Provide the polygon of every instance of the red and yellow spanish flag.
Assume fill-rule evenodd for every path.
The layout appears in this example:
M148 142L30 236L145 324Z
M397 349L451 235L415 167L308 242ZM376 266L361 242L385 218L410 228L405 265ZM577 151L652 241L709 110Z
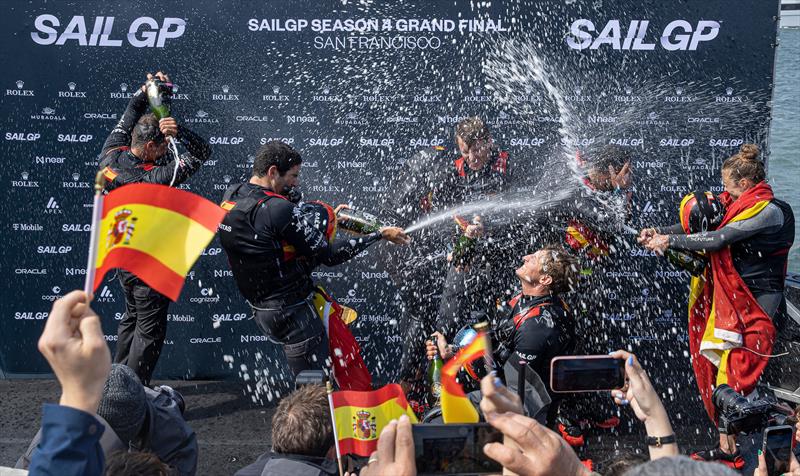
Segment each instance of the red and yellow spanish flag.
M174 301L178 299L185 277L203 250L213 238L226 211L221 207L195 194L162 185L140 183L123 186L109 193L103 200L100 224L97 229L96 271L93 287L96 291L109 269L121 268L133 273L154 289Z
M444 423L474 423L479 421L477 410L466 396L461 385L456 380L456 375L463 366L484 356L489 349L488 339L485 333L480 332L469 346L460 350L455 357L448 361L442 369L441 376L442 389L440 399Z
M711 397L714 387L726 383L740 393L747 394L753 390L767 364L772 351L775 335L775 329L770 318L760 306L734 267L730 247L709 253L710 263L701 277L692 277L689 299L689 343L692 363L700 393L709 417L716 423L717 415ZM718 229L730 223L752 218L765 208L773 198L771 187L762 181L733 201L725 191L719 198L726 207L726 214Z
M331 393L331 404L333 408L334 422L340 454L353 454L366 457L377 450L377 442L381 431L391 420L399 418L403 415L407 415L412 423L417 423L417 419L408 402L399 384L389 384L379 389L367 392L353 391L339 391Z

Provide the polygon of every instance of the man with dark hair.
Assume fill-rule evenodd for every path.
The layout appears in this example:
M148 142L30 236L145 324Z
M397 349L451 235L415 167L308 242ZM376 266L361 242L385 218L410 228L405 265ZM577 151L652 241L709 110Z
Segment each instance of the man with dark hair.
M301 198L298 191L301 157L292 147L279 141L265 143L258 151L253 166L253 174L248 182L232 186L225 192L223 206L229 212L220 226L220 241L227 254L236 283L253 310L256 322L265 334L282 345L290 367L294 375L304 370L324 368L328 354L328 343L325 327L313 302L317 291L310 272L319 264L332 266L349 260L371 245L384 238L396 244L406 244L410 240L400 227L384 227L374 233L354 239L329 243L328 238L308 220L296 203Z
M211 149L207 142L198 135L177 123L173 117L167 117L159 120L152 114L144 114L149 105L143 85L133 96L121 118L104 143L100 157L100 167L106 180L105 191L109 192L127 184L144 182L171 186L183 183L210 157ZM166 334L169 299L153 289L146 283L128 271L118 270L119 278L125 294L126 311L118 328L117 348L114 362L125 364L134 370L145 385L149 383L160 354ZM168 140L172 140L179 155L172 158L168 153ZM170 81L165 74L158 72L155 77L164 82ZM147 80L153 79L153 75L147 74Z
M281 476L290 474L304 476L321 476L338 474L335 458L335 442L326 389L320 385L306 385L297 390L281 401L273 416L271 424L272 451L262 455L252 464L236 472L234 476Z
M171 476L173 473L169 466L159 460L158 456L152 453L141 451L130 452L122 451L118 451L111 454L106 463L106 474L116 476Z

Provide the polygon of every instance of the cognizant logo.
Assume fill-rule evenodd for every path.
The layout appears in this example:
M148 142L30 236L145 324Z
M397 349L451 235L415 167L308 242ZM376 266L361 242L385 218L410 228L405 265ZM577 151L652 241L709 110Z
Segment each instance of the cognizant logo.
M707 42L716 38L719 34L720 22L707 20L701 20L695 25L685 20L675 20L671 22L659 33L649 33L648 29L650 25L650 20L633 20L624 28L619 20L609 20L595 38L594 33L597 29L594 23L587 19L578 19L573 22L570 29L570 33L566 38L567 45L573 49L597 49L604 45L608 45L615 50L654 50L658 44L667 51L696 51L701 42Z

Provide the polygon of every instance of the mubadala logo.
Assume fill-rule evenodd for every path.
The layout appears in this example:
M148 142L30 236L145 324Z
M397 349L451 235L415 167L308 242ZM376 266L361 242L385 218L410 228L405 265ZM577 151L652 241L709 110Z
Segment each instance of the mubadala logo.
M716 147L737 147L741 146L744 142L744 140L739 138L731 139L719 139L711 138L709 141L709 146Z
M335 123L341 125L368 125L368 121L360 116L358 112L352 111L344 116L336 119Z
M214 145L241 145L244 141L244 137L217 137L213 136L209 138L209 144Z
M664 96L664 102L693 102L697 100L697 97L688 95L684 96L685 89L680 86L675 88L675 95Z
M694 144L695 139L689 138L662 138L659 142L659 146L666 147L666 146L677 147L688 147Z
M71 177L72 177L73 181L62 181L61 188L71 188L75 189L76 188L87 189L92 188L92 184L89 182L80 182L80 173L73 173Z
M62 214L63 212L60 207L58 203L54 198L55 197L50 197L48 201L45 206L44 214Z
M687 123L713 124L720 124L720 117L687 117Z
M329 138L308 138L308 145L312 147L336 147L342 145L344 142L344 137L339 137ZM305 166L305 162L303 165Z
M17 133L10 132L5 133L5 140L10 141L29 141L34 142L41 138L41 133L35 133L15 132Z
M435 102L442 102L442 94L433 94L433 88L426 88L423 90L423 94L419 94L413 95L413 102L420 102L424 103Z
M22 268L18 268L16 269L15 270L15 274L20 275L46 275L47 273L47 269L32 269Z
M281 102L289 102L289 96L284 94L280 94L280 86L272 86L272 94L268 94L262 95L262 101Z
M715 96L715 102L730 103L742 103L744 99L742 96L733 96L734 90L732 87L727 87L724 96Z
M360 146L375 147L391 147L395 145L395 140L391 138L367 138L361 137L359 141Z
M24 89L24 80L17 80L15 83L17 89L6 89L5 96L34 96L34 90Z
M35 164L40 165L63 164L67 158L63 157L53 157L39 156L35 156L34 161Z
M661 119L659 114L653 111L649 113L645 119L640 119L634 120L634 124L644 125L648 125L663 126L671 124L669 120Z
M43 226L39 224L14 223L12 226L13 230L17 231L30 232L39 232L44 230Z
M50 107L46 107L42 109L40 114L36 114L29 116L33 120L41 120L58 121L62 121L66 119L65 116L56 114L56 110Z
M108 303L115 302L114 295L108 285L104 285L102 289L99 294L95 298L95 302L103 302Z
M74 82L67 82L67 90L62 90L58 91L58 97L69 98L86 98L86 91L82 91L76 90L78 85Z
M275 141L279 141L289 145L295 144L295 139L292 137L286 137L282 138L276 137L269 137L265 138L261 137L259 141L260 145L263 145L269 142ZM249 160L249 163L252 165L254 158L253 156L253 160ZM306 166L304 162L302 166Z
M185 117L183 122L190 123L218 124L219 120L215 118L210 117L209 113L203 110L198 110L193 117Z
M46 320L50 312L34 312L14 312L14 320Z
M115 113L111 114L107 113L92 113L88 112L83 115L84 119L107 120L117 120L119 116Z
M25 171L20 174L21 180L11 180L12 187L37 188L39 188L39 185L37 181L33 181L29 180L30 176L28 172Z
M235 94L229 94L230 88L228 85L223 85L221 89L223 94L212 94L212 100L219 101L239 101L239 95Z
M621 35L623 27L620 20L614 19L608 21L595 39L592 33L596 31L595 25L590 19L578 19L573 22L570 28L570 33L566 38L567 45L571 48L579 50L588 49L595 50L604 45L608 45L615 50L655 50L656 42L651 43L647 42L649 20L632 20L627 27L625 36ZM711 41L719 35L720 23L715 21L699 20L694 28L690 22L683 20L675 20L666 25L660 34L650 35L653 40L660 39L659 43L662 48L669 51L695 51L701 42Z
M475 94L466 96L463 98L464 102L490 102L494 99L491 94L483 91L482 88L476 88L472 91Z
M322 94L318 94L312 95L312 102L343 102L343 96L335 94L331 94L329 87L323 87Z
M99 46L120 47L123 43L123 39L111 39L114 25L115 17L111 16L107 17L99 16L93 19L89 16L89 22L93 24L92 31L87 30L87 22L84 16L73 16L60 34L57 28L61 26L61 21L53 14L44 14L36 17L34 24L36 31L30 33L32 40L39 45L54 45L61 46L71 40L76 41L78 46ZM181 18L164 18L161 24L154 18L143 16L135 19L130 24L125 37L130 45L138 48L147 47L154 47L163 48L168 39L174 39L183 35L187 22Z
M318 124L318 120L316 116L296 115L287 115L286 118L287 124L293 124L297 123L302 124Z
M432 138L413 138L409 140L409 145L413 147L432 147L441 146L445 143L445 139L436 137Z
M510 146L531 147L539 147L546 143L546 139L537 137L526 137L522 138L510 138Z
M83 143L87 143L91 141L94 136L90 134L58 134L56 139L60 142Z
M681 165L685 170L690 171L709 171L716 170L717 168L716 160L712 160L712 164L709 164L708 160L702 157L698 157L692 160L688 157L684 157L686 158L681 158Z
M643 138L612 138L609 140L609 144L627 147L628 146L633 147L637 147L642 146L644 142Z

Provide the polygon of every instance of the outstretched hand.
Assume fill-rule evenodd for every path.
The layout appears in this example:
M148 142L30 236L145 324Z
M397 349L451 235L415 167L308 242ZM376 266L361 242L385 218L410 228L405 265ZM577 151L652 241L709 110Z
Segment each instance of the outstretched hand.
M411 238L405 232L402 228L396 227L383 227L379 229L383 238L395 244L401 245L405 245L411 243Z

